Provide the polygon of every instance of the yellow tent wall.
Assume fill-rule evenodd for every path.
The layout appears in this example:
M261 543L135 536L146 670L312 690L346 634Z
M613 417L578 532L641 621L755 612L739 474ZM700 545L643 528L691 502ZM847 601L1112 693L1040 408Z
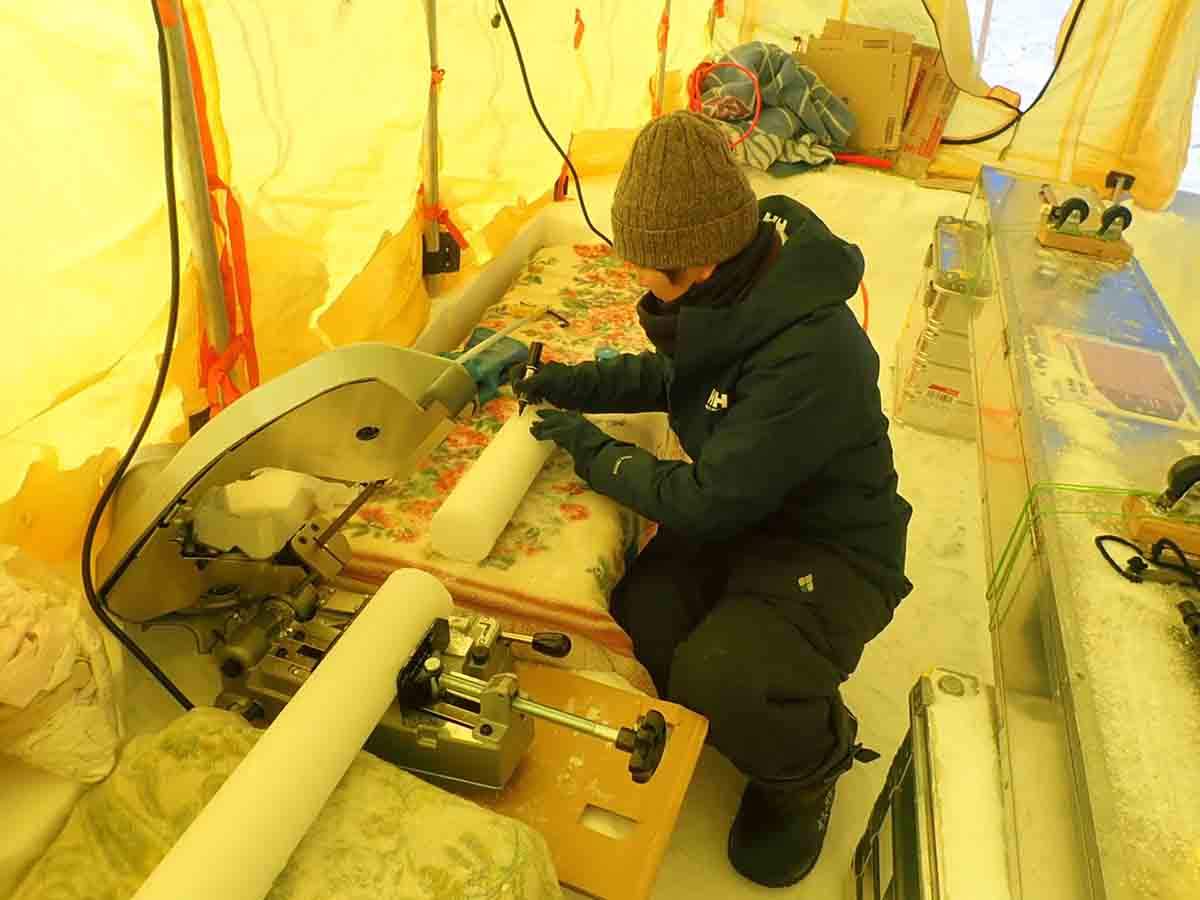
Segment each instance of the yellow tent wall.
M86 515L141 416L161 350L169 275L162 169L157 38L148 0L43 1L0 9L0 48L11 76L0 87L6 118L7 204L3 236L11 273L0 315L5 402L0 405L0 542L20 544L44 559L68 562L77 552ZM420 276L421 222L416 206L431 75L423 0L313 0L285 5L187 0L223 171L243 205L262 378L274 376L330 346L374 337L409 344L426 323L430 301ZM1195 0L1090 0L1056 86L1022 125L1008 158L1015 166L1087 180L1112 167L1138 172L1140 200L1155 207L1168 201L1181 168L1200 46ZM438 0L442 198L471 244L465 276L500 250L545 199L562 165L531 114L506 27L492 28L496 0ZM630 137L648 118L663 4L657 0L508 0L540 111L562 146L573 144L584 173L619 169ZM670 108L680 106L686 75L702 57L757 38L791 47L793 35L819 30L830 16L903 29L932 44L935 35L919 0L728 0L719 19L710 0L672 0L667 62ZM196 281L184 217L184 305L169 389L147 441L183 438L185 417L203 402L196 385ZM973 91L981 89L965 0L931 0L955 78ZM1004 120L1004 110L969 98L960 103L950 131L969 134ZM982 159L993 158L1008 136L972 152L944 151L938 168L969 175Z
M1020 122L1015 139L1011 131L977 147L943 147L930 175L973 179L981 163L1002 159L1008 168L1103 189L1109 171L1128 172L1138 177L1133 192L1136 201L1147 208L1162 209L1170 204L1186 164L1192 124L1192 111L1200 65L1200 6L1197 0L1087 0L1063 58L1060 72L1040 103ZM966 96L959 101L947 127L947 135L962 137L988 132L1008 120L1012 114L996 104ZM1078 2L1066 13L1055 54L1060 52Z

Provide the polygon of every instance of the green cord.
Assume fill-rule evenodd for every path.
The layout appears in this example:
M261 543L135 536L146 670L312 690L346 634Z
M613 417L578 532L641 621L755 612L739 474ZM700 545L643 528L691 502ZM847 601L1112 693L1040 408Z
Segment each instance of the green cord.
M1159 496L1152 492L1102 486L1046 482L1040 482L1032 487L1006 544L1000 556L986 592L986 598L991 608L1006 588L1019 555L1018 550L1032 526L1032 510L1038 494L1059 491L1070 493L1109 496L1126 496L1152 498ZM989 626L994 628L1007 613L1007 608L1002 614L996 609ZM1074 511L1054 514L1059 515L1091 515L1092 511Z

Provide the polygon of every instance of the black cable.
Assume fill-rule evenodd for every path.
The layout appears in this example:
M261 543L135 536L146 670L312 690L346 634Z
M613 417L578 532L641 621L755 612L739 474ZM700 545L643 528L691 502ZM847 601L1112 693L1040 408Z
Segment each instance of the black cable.
M162 685L186 711L194 706L187 697L120 626L113 621L97 596L93 579L91 560L97 530L105 509L112 498L149 428L164 390L176 334L180 301L180 245L173 173L173 152L171 83L165 32L156 0L150 0L158 32L158 48L162 105L163 152L172 266L169 315L164 347L152 396L142 421L129 447L103 492L92 514L84 537L82 555L82 576L84 592L91 608L98 618L129 651Z
M1094 540L1095 545L1103 557L1114 570L1125 579L1133 583L1141 583L1143 580L1138 572L1145 569L1147 565L1141 556L1141 548L1130 541L1115 535L1099 535ZM1115 561L1106 548L1107 543L1114 543L1133 550L1137 555L1134 559L1142 565L1136 567L1132 559L1129 568L1123 568Z
M981 144L991 140L1014 128L1040 101L1046 93L1056 77L1065 56L1086 1L1079 0L1059 53L1049 77L1031 104L1024 111L999 98L978 95L961 88L954 79L947 64L947 74L953 86L961 92L978 99L992 100L1014 110L1017 114L1006 123L990 132L967 138L942 137L941 144L953 146L965 146ZM942 41L938 24L929 7L927 0L922 0L925 11L934 28L940 52L942 49ZM1015 134L1007 147L1001 152L1006 153L1015 140Z
M612 247L612 241L592 224L587 210L578 174L568 155L556 140L541 116L534 98L518 39L504 0L497 0L499 9L510 34L532 111L542 129L562 158L573 177L582 213L589 228L608 245ZM493 27L499 27L498 19L492 18Z
M1169 538L1161 538L1152 547L1150 558L1151 562L1173 571L1180 572L1187 575L1191 581L1193 586L1200 590L1200 574L1190 563L1185 553L1180 546ZM1169 549L1179 557L1180 565L1167 563L1161 560L1162 549Z

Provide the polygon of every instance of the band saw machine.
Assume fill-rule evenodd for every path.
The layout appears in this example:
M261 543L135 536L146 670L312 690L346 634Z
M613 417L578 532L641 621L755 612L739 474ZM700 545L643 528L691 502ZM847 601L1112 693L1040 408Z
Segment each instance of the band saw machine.
M372 601L370 588L343 577L351 547L340 529L382 484L405 479L452 428L452 419L475 399L476 384L465 368L454 361L389 344L360 344L331 351L274 379L235 402L181 446L145 448L134 461L114 496L112 533L98 561L100 603L127 624L186 626L221 671L222 690L215 703L259 725L268 725L315 670L360 610ZM396 698L365 746L373 754L431 779L497 790L505 787L533 738L535 718L589 735L630 756L628 769L635 783L649 781L661 761L668 735L663 715L652 709L629 727L614 728L523 697L514 668L512 646L519 643L551 658L568 655L571 641L563 634L518 635L504 632L496 619L467 614L433 621L397 678ZM324 517L297 481L254 509L239 500L246 485L280 472L300 474L353 489L353 499L334 518Z

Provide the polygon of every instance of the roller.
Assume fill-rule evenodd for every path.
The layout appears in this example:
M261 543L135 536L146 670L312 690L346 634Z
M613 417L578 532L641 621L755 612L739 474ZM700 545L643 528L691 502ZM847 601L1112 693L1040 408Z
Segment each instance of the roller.
M135 900L263 900L396 695L396 678L436 619L452 615L451 595L433 576L413 569L394 572L330 649L328 654L135 894Z

